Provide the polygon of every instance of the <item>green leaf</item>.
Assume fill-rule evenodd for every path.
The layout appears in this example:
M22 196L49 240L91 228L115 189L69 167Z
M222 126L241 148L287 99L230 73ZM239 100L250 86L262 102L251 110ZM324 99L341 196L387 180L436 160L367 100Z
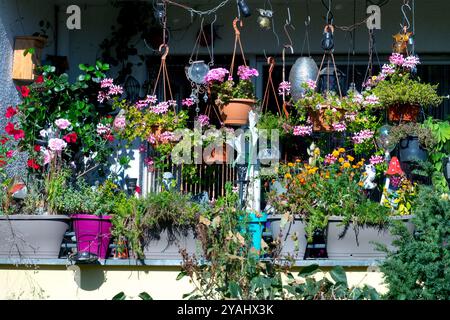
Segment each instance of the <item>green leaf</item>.
M305 267L298 273L298 276L305 277L313 274L319 271L319 265L317 264L312 264L312 265Z
M330 274L332 278L336 283L337 284L343 284L348 287L346 274L344 268L341 266L335 266L330 272Z
M229 283L228 289L230 293L232 298L240 298L242 293L239 284L233 281Z
M79 64L79 69L82 71L86 71L87 69L86 65L82 64Z
M78 80L79 81L85 81L86 77L85 75L79 75Z
M126 298L126 294L125 296L124 292L121 292L119 293L112 298L112 300L125 300Z
M188 274L184 271L181 271L178 275L176 279L178 281L180 280Z
M139 294L139 298L141 298L143 300L153 300L153 298L146 292L142 292Z

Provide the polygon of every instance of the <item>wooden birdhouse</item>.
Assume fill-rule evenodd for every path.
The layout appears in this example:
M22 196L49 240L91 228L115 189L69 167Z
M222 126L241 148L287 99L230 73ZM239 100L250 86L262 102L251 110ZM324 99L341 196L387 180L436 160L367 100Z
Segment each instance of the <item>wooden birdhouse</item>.
M26 82L31 82L35 80L36 76L35 71L36 67L40 65L42 50L46 43L47 39L42 37L28 36L21 36L15 38L14 50L13 71L13 80L21 81Z

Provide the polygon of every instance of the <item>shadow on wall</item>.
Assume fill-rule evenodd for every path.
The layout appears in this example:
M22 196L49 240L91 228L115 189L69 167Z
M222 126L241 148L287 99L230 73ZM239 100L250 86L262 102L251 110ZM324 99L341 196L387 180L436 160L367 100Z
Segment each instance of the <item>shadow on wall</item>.
M79 288L85 291L93 291L99 289L104 283L106 281L105 272L101 269L93 267L76 265L68 266L68 270L74 271L74 280L77 284Z

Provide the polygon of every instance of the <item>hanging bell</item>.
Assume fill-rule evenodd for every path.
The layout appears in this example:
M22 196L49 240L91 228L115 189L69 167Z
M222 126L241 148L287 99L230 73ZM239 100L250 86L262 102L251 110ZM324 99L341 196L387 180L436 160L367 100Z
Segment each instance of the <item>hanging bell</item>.
M189 80L199 85L204 84L204 79L210 69L208 65L202 60L198 60L200 61L194 61L189 67L187 72Z
M305 90L302 88L302 84L307 82L309 80L315 80L319 71L317 65L314 60L310 57L301 57L296 60L290 71L289 77L289 81L291 84L291 95L294 100L297 101L300 99Z
M322 45L323 50L328 51L332 50L334 47L334 39L333 35L334 31L334 27L331 25L326 25L324 31L322 41L321 45Z

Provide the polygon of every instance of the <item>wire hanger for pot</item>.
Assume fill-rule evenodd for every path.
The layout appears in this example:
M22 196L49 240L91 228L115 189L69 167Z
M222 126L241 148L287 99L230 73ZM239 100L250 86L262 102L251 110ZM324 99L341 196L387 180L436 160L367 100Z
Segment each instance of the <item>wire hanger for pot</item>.
M262 103L262 111L263 113L266 109L267 110L270 98L270 87L272 90L272 92L275 99L279 115L281 118L282 114L280 106L278 99L273 81L272 75L275 64L275 59L272 57L268 57L267 60L268 65L269 63L268 79Z
M237 25L238 21L240 25L240 27L243 27L243 21L236 17L233 21L232 25L235 33L235 40L233 52L231 65L230 68L230 75L232 78L234 72L235 62L237 47L239 44L239 47L243 61L245 67L246 66L247 68L247 64L240 36L242 34L241 33Z
M306 18L304 22L305 28L305 34L303 43L301 51L301 56L305 55L304 54L305 45L307 47L308 55L309 58L311 56L310 45L309 31L311 22L310 10L309 3L310 0L306 0Z
M288 14L288 18L287 18L284 26L284 30L287 38L289 41L289 43L284 45L283 47L282 54L282 81L285 82L286 80L286 61L285 57L286 49L289 49L292 55L294 53L293 44L293 42L288 30L288 27L291 27L294 31L295 29L296 28L292 25L290 12L290 8L288 6L287 10ZM287 107L286 96L284 90L283 91L282 97L283 101L283 111L285 115L286 118L290 117L289 116L289 112L287 111Z

